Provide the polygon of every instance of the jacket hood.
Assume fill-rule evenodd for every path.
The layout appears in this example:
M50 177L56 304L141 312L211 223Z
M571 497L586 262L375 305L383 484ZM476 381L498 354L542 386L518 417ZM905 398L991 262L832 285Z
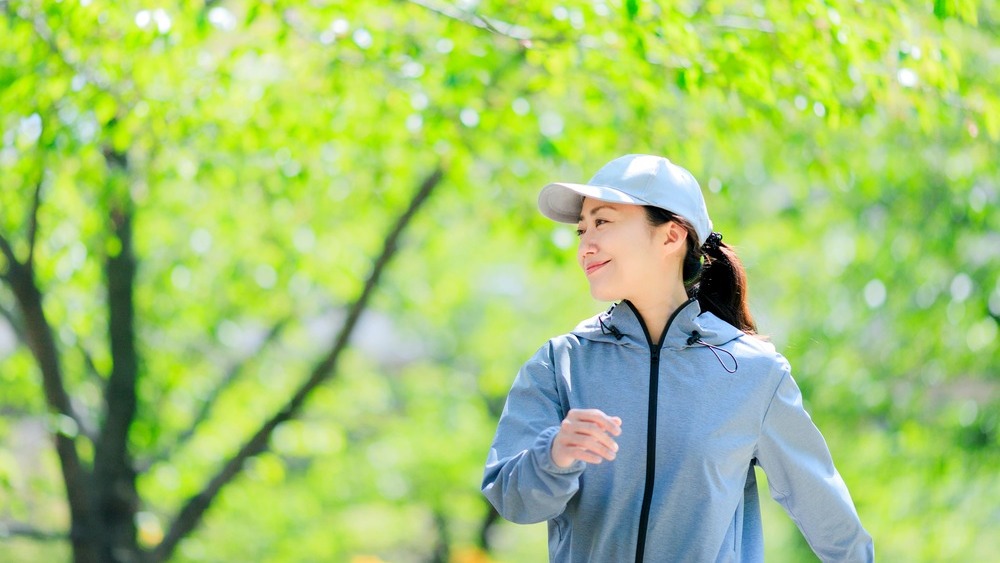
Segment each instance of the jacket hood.
M710 312L702 312L697 299L693 297L680 306L667 322L667 331L663 338L663 348L678 349L699 345L720 346L743 335L742 331L720 319ZM640 347L647 350L650 346L648 332L636 309L629 301L625 300L613 306L604 312L581 322L571 333L586 340L618 344L628 347Z

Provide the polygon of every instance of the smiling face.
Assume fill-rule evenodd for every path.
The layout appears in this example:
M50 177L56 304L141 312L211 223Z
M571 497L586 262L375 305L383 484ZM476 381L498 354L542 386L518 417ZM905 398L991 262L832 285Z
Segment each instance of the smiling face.
M615 301L626 299L636 303L668 295L675 284L681 284L679 268L680 260L686 247L686 232L674 222L654 227L649 222L643 206L612 203L589 199L584 200L581 216L578 226L579 244L577 258L589 282L592 296L600 301Z

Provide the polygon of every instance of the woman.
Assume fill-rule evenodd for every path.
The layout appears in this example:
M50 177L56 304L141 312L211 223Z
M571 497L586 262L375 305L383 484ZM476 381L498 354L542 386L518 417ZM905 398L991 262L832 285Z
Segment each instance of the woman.
M554 183L543 188L538 199L541 213L556 221L578 224L578 259L596 299L620 303L545 344L520 370L509 394L485 468L482 491L505 519L520 523L548 522L551 561L763 561L762 533L754 464L766 471L771 493L795 521L816 554L824 561L872 561L873 547L822 437L805 410L787 361L769 344L755 336L756 328L747 305L745 275L738 258L713 230L698 183L688 171L658 156L626 155L607 164L586 184Z

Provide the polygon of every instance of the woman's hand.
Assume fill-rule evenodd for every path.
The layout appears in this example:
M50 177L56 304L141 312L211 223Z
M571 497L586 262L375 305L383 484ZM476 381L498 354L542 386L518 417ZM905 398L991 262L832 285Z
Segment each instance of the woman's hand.
M618 445L611 437L620 435L622 420L618 417L611 417L597 409L571 409L561 424L560 429L553 441L551 451L552 460L559 468L567 468L578 459L587 463L598 464L606 460L610 461L615 459Z

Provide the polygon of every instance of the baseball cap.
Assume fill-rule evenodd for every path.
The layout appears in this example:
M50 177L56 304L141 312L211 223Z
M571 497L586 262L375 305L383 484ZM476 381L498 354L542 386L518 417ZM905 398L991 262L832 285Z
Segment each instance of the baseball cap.
M712 231L712 225L699 184L689 171L672 163L664 157L639 154L630 154L615 159L604 166L585 184L559 182L547 184L541 191L538 198L538 207L542 214L555 221L566 223L578 223L584 198L590 198L615 203L653 206L667 210L689 221L694 227L699 239L699 244L704 244Z

